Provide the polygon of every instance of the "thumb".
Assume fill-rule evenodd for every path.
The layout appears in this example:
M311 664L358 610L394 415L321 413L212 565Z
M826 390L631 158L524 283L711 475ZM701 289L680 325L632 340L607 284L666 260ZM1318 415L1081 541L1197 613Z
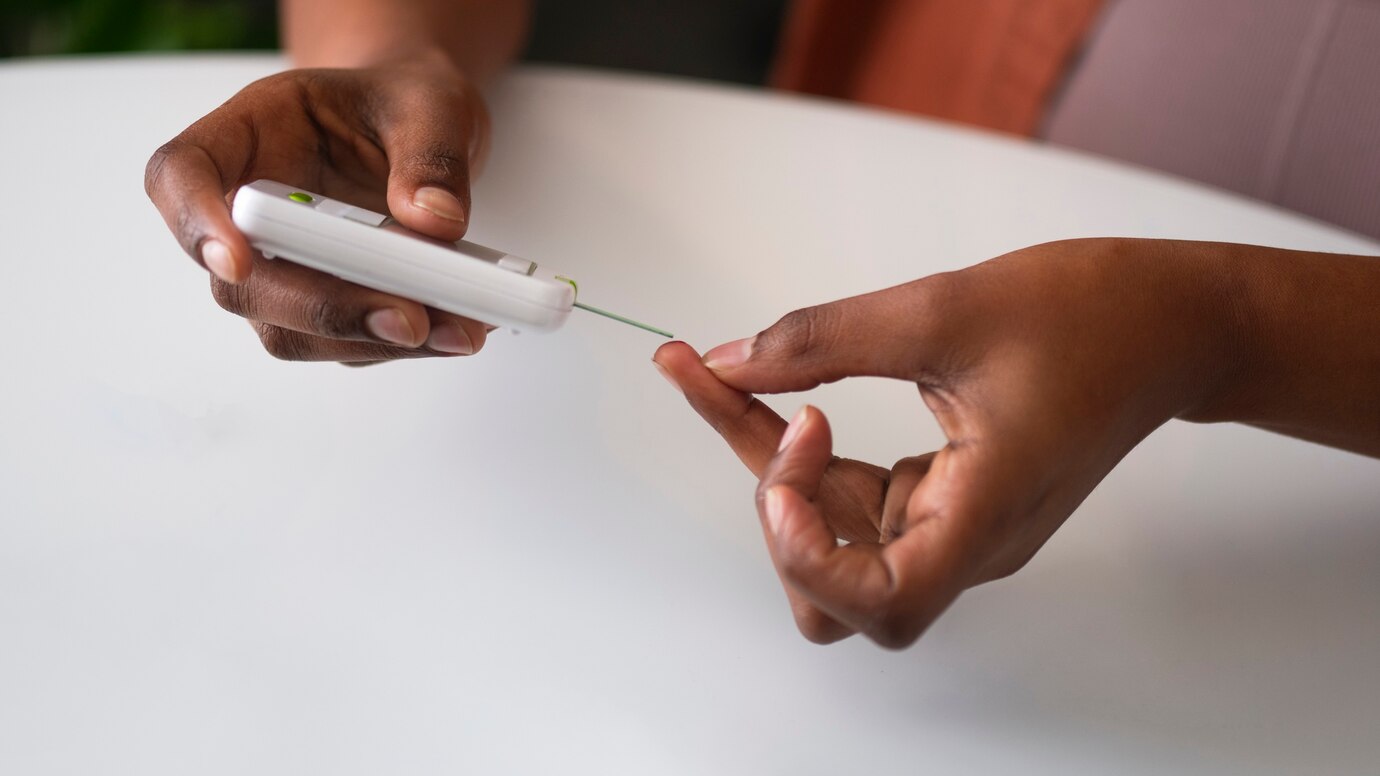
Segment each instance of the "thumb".
M706 351L703 362L724 383L740 391L752 393L777 393L801 391L852 376L877 376L916 380L927 355L923 350L934 314L918 282L818 306L794 310L754 337L734 341Z
M459 115L448 105L410 113L380 135L389 162L388 203L390 212L403 226L435 238L450 241L460 239L467 231L471 203L470 184L472 161L486 142L488 118L477 100L469 100Z

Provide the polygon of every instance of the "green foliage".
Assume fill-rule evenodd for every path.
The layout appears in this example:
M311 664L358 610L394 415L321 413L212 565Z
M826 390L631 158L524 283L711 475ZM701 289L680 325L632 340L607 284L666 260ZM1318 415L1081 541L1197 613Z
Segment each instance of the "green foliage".
M24 8L13 8L13 0L5 0L0 9L0 56L40 55L158 50L273 48L276 44L276 21L273 3L244 0L20 0Z

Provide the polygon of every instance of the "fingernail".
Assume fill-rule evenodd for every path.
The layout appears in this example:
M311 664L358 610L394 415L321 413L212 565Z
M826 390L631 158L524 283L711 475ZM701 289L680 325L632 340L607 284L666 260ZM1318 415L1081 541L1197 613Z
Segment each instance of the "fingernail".
M659 362L653 361L653 363L659 373L679 392L683 393L683 390L678 382L670 372L663 366Z
M711 370L721 370L736 367L746 362L751 355L755 337L738 340L715 347L706 353L703 358L704 365Z
M218 240L207 240L202 244L201 251L202 260L208 270L222 280L229 283L236 283L233 258L227 246Z
M769 532L775 535L779 534L781 525L784 515L784 505L780 491L783 486L774 486L767 491L764 498L764 508L766 521Z
M415 332L407 318L400 310L393 308L384 308L370 313L366 316L365 325L370 334L379 339L390 343L410 348L416 346Z
M796 414L790 422L782 437L778 448L778 452L783 451L792 444L799 435L807 423L807 417L806 408L802 407Z
M435 187L424 187L419 189L414 193L412 204L417 207L444 219L461 222L465 220L466 214L459 200L451 193L443 189Z
M427 347L440 352L457 355L470 355L474 353L474 347L471 339L460 324L453 322L450 322L434 326L427 341Z

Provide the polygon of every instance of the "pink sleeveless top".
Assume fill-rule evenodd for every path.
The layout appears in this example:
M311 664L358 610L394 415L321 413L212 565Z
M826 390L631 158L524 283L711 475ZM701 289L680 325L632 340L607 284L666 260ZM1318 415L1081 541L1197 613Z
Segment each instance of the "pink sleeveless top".
M850 99L1027 135L1147 166L1255 197L1380 239L1380 0L796 0L781 42L773 83L778 87Z
M1051 102L1042 134L1051 142L1118 158L1236 191L1380 239L1380 0L1110 0L1060 95Z

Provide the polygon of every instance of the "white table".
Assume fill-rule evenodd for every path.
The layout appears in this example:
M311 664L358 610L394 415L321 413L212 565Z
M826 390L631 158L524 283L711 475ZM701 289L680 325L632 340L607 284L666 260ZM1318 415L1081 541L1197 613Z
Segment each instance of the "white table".
M495 336L481 358L358 369L274 362L242 322L214 307L203 272L181 254L140 189L143 164L154 147L279 61L260 57L170 57L10 64L0 68L0 210L5 216L0 446L0 774L589 773L593 774L1375 772L1380 750L1380 463L1242 428L1170 425L1130 456L1024 572L966 595L913 650L895 655L858 640L820 649L797 636L762 546L747 474L647 363L657 338L595 317L578 317L557 336ZM1377 246L1317 224L1185 183L1012 140L835 105L656 79L529 68L496 91L496 152L476 194L474 238L560 267L580 280L584 299L668 327L701 348L755 332L789 309L958 267L1028 244L1064 237L1114 234L1234 240L1322 250L1377 252ZM812 395L834 420L841 453L885 463L938 445L939 433L907 385L857 380Z

